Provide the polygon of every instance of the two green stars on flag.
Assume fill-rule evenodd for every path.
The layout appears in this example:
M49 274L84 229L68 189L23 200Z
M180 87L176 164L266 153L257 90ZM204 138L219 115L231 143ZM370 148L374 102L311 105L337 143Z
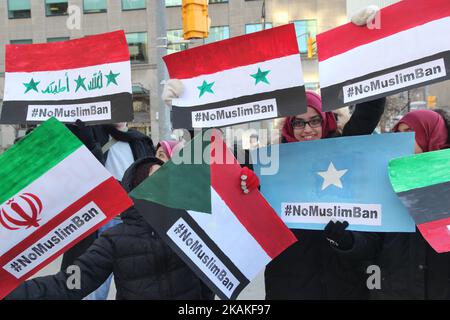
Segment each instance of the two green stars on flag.
M255 79L255 85L256 85L261 82L263 82L267 84L270 84L268 80L267 79L267 75L269 74L270 70L262 71L258 66L258 70L257 73L249 75ZM207 92L214 94L214 90L213 92L212 87L215 83L215 82L208 83L204 80L202 85L197 87L200 91L199 95L199 99L201 97Z
M33 78L27 83L23 83L26 89L24 93L25 94L32 90L38 92L38 86L40 82L41 81L35 82ZM107 87L112 83L118 86L117 80L116 78L121 74L119 73L113 73L111 69L109 74L105 75L107 82L106 87ZM82 88L86 91L88 91L84 82L86 79L86 77L81 77L81 75L79 75L77 79L73 80L76 82L76 87L75 92L76 92L81 88Z

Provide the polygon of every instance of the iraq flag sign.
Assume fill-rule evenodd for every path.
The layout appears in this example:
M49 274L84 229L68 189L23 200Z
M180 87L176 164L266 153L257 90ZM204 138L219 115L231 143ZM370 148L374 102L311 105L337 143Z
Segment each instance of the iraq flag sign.
M258 191L245 195L240 187L240 166L219 135L216 130L211 136L199 134L167 163L130 193L136 207L144 218L162 238L199 277L222 299L235 299L247 285L269 262L297 240Z
M113 123L133 120L130 57L124 31L117 31L68 41L40 44L6 45L5 81L4 98L0 119L0 123L8 124L29 123L38 123L54 117L63 122L74 122L79 119L85 122L96 123Z
M392 160L389 163L389 174L393 188L410 213L422 235L434 249L437 253L450 252L450 198L449 194L450 188L450 149L424 153Z
M295 32L294 24L287 25L224 40L168 55L163 57L169 72L170 78L181 80L184 86L184 91L180 97L172 101L173 124L174 128L184 128L189 129L227 126L235 124L300 114L306 112L306 100L300 55Z
M359 103L425 85L450 79L450 0L403 0L381 10L380 14L370 27L361 27L350 23L318 35L317 40L321 91L324 112L347 105Z
M330 220L344 220L349 222L348 230L382 232L415 232L414 222L394 192L390 184L387 170L389 160L396 157L412 154L414 149L414 133L400 133L337 138L282 144L256 150L252 152L252 159L256 159L255 171L260 178L261 192L290 229L301 229L322 230ZM268 167L268 154L270 160L279 158L279 162L272 161ZM268 175L264 173L275 173L276 165L279 165L277 174ZM267 172L271 165L273 172Z

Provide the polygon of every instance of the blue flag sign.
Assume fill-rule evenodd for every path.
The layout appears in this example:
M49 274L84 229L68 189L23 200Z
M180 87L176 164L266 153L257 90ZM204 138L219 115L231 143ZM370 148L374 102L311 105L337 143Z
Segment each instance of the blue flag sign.
M344 220L349 222L348 230L361 231L392 232L415 232L415 225L407 210L402 204L393 190L389 180L387 168L390 159L412 154L414 150L414 133L400 133L337 138L306 142L288 143L273 147L261 148L251 152L255 170L260 179L262 193L289 228L296 229L322 230L330 220ZM274 153L279 147L279 171L273 175L260 175L265 171L261 155L270 154L273 160Z

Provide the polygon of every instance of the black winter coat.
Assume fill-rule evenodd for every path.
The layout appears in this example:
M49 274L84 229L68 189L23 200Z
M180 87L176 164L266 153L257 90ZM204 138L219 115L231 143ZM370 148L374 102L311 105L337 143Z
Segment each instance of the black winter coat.
M381 274L381 288L378 290L371 290L371 299L450 299L450 253L444 253L438 254L433 250L418 231L414 233L391 233L379 234L379 240L381 243L380 250L375 262L380 268Z
M366 284L367 275L365 271L368 264L365 260L366 255L374 255L378 248L377 235L373 233L353 232L355 245L353 249L345 252L331 248L322 231L310 230L291 230L299 240L276 258L266 267L265 274L266 299L369 299L369 294ZM343 129L343 136L371 134L376 127L384 111L385 100L384 98L357 105L352 117ZM371 253L365 252L369 250L374 251Z

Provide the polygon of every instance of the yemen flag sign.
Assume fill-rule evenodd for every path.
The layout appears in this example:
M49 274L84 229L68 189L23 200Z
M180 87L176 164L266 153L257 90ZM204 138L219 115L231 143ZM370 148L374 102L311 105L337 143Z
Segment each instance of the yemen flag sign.
M4 297L22 282L44 267L76 243L131 206L131 200L119 184L78 139L62 124L55 119L50 119L38 127L23 139L0 156L0 174L2 181L0 189L0 299Z
M181 80L184 86L184 92L179 98L172 101L173 123L174 128L196 128L217 127L292 115L306 112L306 105L304 84L300 57L294 25L290 24L279 27L229 39L168 55L163 58L167 66L170 78Z
M297 240L257 190L245 196L239 186L241 167L215 131L204 143L202 134L198 135L173 158L137 188L130 193L136 207L144 218L193 271L222 299L235 299L242 290L269 262ZM207 157L206 161L196 161L197 164L187 164L192 157L199 154Z
M328 111L345 105L358 103L433 83L443 81L450 78L450 39L448 35L450 31L450 0L404 0L381 10L379 24L373 28L360 27L350 23L318 35L317 39L321 92L323 103L323 110Z
M130 58L127 42L123 30L69 41L42 44L6 45L5 82L3 107L0 119L0 123L16 124L21 123L38 123L54 117L63 122L74 122L78 119L86 122L97 123L112 123L132 120L132 100Z
M449 195L450 189L450 149L424 153L412 156L395 159L390 161L389 166L389 174L393 188L398 195L400 199L407 208L423 236L434 249L437 253L450 252L450 199Z

